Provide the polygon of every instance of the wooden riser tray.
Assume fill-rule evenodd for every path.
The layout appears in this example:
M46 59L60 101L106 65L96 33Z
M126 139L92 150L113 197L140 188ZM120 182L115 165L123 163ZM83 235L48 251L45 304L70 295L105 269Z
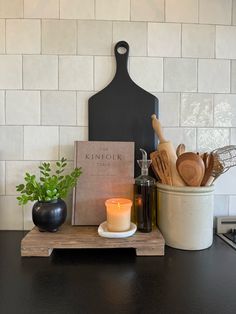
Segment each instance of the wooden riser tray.
M37 227L33 229L22 239L21 246L21 256L36 256L47 257L51 255L53 249L68 249L113 248L136 248L136 256L160 256L164 255L164 245L165 243L163 237L158 229L153 230L151 233L144 233L136 232L134 236L121 239L109 239L100 237L97 232L97 227L91 226L93 227L63 225L58 232L54 233L44 232L40 232Z

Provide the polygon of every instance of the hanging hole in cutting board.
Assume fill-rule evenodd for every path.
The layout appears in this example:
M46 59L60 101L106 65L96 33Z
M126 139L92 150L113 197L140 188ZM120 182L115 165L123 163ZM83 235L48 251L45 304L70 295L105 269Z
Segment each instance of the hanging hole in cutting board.
M117 52L120 54L125 54L127 52L127 48L123 46L121 46L117 48Z

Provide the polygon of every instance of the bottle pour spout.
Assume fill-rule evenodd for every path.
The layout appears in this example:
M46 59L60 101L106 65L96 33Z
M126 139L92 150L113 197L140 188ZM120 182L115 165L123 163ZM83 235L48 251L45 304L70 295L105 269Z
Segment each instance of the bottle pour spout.
M137 160L139 167L140 165L141 170L141 174L144 175L148 175L148 169L151 164L152 161L147 159L147 153L144 149L140 148L140 150L142 154L142 158L141 160Z

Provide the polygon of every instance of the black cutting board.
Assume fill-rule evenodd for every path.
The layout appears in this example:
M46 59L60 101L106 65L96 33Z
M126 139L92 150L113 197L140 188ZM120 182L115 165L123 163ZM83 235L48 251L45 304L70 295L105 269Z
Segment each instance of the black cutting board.
M154 96L137 85L129 76L127 68L129 49L128 43L124 41L120 41L114 47L117 66L116 73L113 79L108 86L90 98L88 103L89 107L89 141L135 141L135 159L141 159L141 153L138 149L142 148L146 150L148 154L156 149L156 141L154 132L152 128L151 116L154 112L158 116L158 99ZM141 173L135 161L135 177Z

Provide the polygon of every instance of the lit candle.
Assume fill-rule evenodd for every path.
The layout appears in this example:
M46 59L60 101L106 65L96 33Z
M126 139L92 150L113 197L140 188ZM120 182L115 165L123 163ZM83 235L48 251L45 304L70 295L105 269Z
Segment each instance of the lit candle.
M115 232L119 232L126 231L130 229L131 217L131 213L132 201L128 199L118 198L114 198L112 199L107 199L105 203L107 215L107 227L109 231Z

